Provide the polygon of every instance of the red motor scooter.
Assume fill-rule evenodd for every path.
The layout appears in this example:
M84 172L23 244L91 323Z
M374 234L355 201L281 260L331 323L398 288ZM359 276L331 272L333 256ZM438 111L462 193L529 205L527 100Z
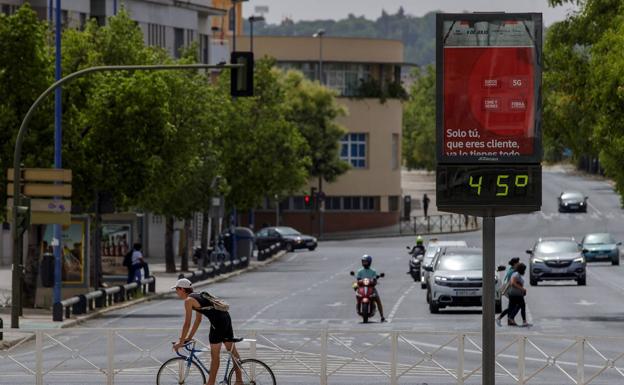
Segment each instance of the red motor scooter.
M358 280L353 284L354 289L356 292L357 312L362 318L364 323L368 323L368 320L375 315L376 309L375 297L377 296L375 289L378 279L386 275L382 273L373 279L366 278ZM355 276L355 274L352 270L349 275Z

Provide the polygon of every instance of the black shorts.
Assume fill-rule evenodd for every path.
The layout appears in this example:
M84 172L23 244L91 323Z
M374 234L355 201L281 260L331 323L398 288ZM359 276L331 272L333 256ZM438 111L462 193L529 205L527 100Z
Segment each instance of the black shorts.
M232 324L229 314L224 313L224 315L215 320L211 324L209 336L209 340L210 344L218 344L234 338Z

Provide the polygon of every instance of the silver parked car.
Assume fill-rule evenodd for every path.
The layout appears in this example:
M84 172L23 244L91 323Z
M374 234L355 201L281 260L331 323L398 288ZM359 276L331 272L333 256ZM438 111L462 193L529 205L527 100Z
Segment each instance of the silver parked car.
M420 265L421 271L420 278L421 276L421 288L426 290L428 283L429 271L426 270L425 267L430 266L437 252L443 247L467 247L466 241L462 240L445 240L431 239L427 244L425 253L422 261Z
M539 281L552 280L575 280L580 287L586 285L586 261L578 244L573 237L550 237L538 239L533 248L526 251L530 256L529 274L530 276L530 285L535 286Z

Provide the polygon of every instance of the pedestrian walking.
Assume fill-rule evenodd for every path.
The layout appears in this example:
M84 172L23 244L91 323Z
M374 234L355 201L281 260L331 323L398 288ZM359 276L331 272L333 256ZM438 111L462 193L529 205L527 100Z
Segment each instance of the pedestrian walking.
M430 199L427 195L426 192L423 196L422 201L424 216L427 217L428 215L428 210Z
M515 271L515 268L520 261L518 257L514 257L509 260L507 269L504 276L502 283L501 290L501 296L508 296L508 292L511 284L510 280L512 275ZM497 325L501 327L502 318L509 314L510 308L510 303L508 300L508 305L506 309L500 313L496 320Z
M136 281L137 282L141 282L141 270L144 269L145 277L149 276L149 268L146 261L145 263L143 254L141 250L143 246L139 243L135 243L131 251L129 251L129 264L127 264L128 268L128 283ZM124 264L128 263L124 260Z
M526 305L525 298L527 291L524 285L524 276L526 269L526 265L523 263L518 263L513 274L512 275L510 281L511 285L509 289L510 308L508 316L508 326L519 326L513 320L519 311L520 311L523 322L522 326L526 327L531 325L527 322L526 315Z

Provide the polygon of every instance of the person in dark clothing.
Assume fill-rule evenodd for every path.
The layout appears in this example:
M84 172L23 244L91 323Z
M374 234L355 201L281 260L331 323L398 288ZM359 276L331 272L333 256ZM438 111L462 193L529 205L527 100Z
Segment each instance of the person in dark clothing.
M427 217L428 215L428 210L430 199L427 195L426 192L423 196L422 201L424 216Z
M523 321L522 326L531 326L527 321L526 312L526 305L525 298L527 290L524 286L524 276L526 269L526 265L523 263L518 263L515 268L515 272L512 274L510 282L511 286L509 290L510 306L508 320L513 320L520 310ZM519 326L513 321L507 325L514 326Z
M185 310L185 320L182 329L180 339L173 347L176 351L185 345L185 343L193 338L199 327L204 316L209 319L211 325L209 336L211 359L209 378L206 385L214 385L216 380L220 364L220 355L222 343L238 362L240 358L232 338L234 338L231 318L228 311L221 308L218 303L211 301L209 297L204 295L206 293L194 293L191 282L187 279L179 279L173 288L180 299L184 300ZM242 374L239 366L234 364L236 380L235 385L242 385ZM191 320L193 311L197 312L192 328L191 326Z
M144 277L149 277L149 267L147 263L144 258L143 254L141 250L143 246L139 243L135 243L132 248L124 258L124 265L128 267L128 283L135 281L140 282L141 278L141 269L143 269Z
M519 257L514 257L509 260L508 265L509 265L506 271L505 275L503 279L503 288L506 291L502 294L508 297L508 287L506 288L507 285L510 285L511 275L515 272L515 268L520 261ZM509 313L511 308L511 303L510 301L506 309L500 313L496 320L497 325L501 327L501 322L503 317L508 316L508 320L514 321L509 317Z

